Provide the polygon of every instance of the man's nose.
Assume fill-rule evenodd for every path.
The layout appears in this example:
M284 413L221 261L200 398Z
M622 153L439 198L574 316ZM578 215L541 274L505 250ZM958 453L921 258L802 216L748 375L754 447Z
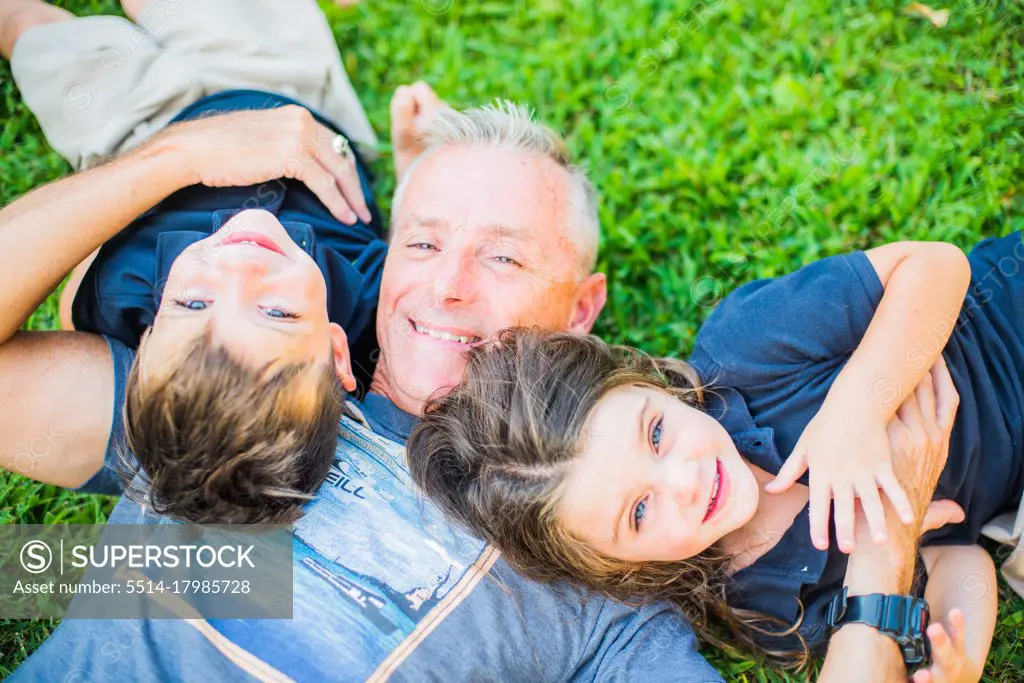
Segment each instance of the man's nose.
M480 269L479 262L474 257L462 254L453 254L450 258L444 259L443 263L439 264L440 270L436 278L435 291L436 298L440 304L447 305L466 303L473 300L476 295Z

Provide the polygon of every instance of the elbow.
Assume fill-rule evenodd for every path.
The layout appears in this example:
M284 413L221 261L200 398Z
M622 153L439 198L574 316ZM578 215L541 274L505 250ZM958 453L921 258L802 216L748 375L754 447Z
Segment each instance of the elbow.
M967 293L971 279L971 270L968 258L964 251L955 245L944 242L933 242L928 244L929 259L932 264L932 270L941 282L949 283L956 293L958 301L962 302Z

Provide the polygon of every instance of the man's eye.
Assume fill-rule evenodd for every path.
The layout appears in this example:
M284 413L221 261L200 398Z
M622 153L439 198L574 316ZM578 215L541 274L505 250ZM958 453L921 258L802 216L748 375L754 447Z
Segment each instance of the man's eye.
M414 249L423 250L437 250L436 246L430 243L422 242L419 242L408 245Z
M279 308L263 308L262 310L267 317L278 319L296 319L300 316L296 314Z
M499 262L505 264L513 265L518 267L522 267L522 264L517 261L516 260L506 256L498 256L493 259Z
M662 437L663 424L663 418L659 418L652 424L651 437L651 443L653 448L657 453L659 448Z
M641 527L642 520L646 510L647 500L646 498L638 502L634 510L633 517L634 523L634 527L638 532Z
M200 311L206 309L208 305L208 302L202 300L192 299L189 300L175 299L174 304L182 308L193 311Z

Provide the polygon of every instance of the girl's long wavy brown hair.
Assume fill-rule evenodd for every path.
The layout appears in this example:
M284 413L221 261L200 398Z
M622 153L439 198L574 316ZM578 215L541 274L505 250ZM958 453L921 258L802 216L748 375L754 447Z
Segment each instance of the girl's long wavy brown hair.
M587 418L602 397L614 388L635 383L656 387L697 408L704 407L706 390L695 370L678 359L652 357L631 347L609 345L596 337L519 328L503 331L496 340L471 350L463 382L445 396L428 403L424 417L408 440L408 459L415 482L452 519L500 549L509 563L527 577L539 581L567 580L623 602L666 600L678 604L702 640L729 652L739 648L791 668L802 668L808 661L808 650L795 625L788 626L768 615L728 606L725 593L729 556L714 548L689 559L672 562L627 562L600 554L565 529L555 513L567 471L579 452ZM796 636L803 652L764 647L766 635Z

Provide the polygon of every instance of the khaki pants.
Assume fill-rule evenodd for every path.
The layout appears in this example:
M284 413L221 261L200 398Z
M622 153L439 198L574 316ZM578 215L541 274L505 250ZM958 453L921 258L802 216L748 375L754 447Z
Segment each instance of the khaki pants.
M371 154L377 140L343 68L333 35L315 0L149 0L137 24L114 16L87 17L33 27L17 41L11 60L12 72L26 104L35 114L49 143L78 170L96 165L105 158L135 146L166 125L181 109L205 95L236 88L268 90L290 96L337 122L361 151Z
M1001 571L1006 581L1017 594L1024 598L1024 499L1023 497L1020 506L1016 513L1006 513L995 518L982 527L982 534L995 541L1014 546L1014 550L1001 566Z

